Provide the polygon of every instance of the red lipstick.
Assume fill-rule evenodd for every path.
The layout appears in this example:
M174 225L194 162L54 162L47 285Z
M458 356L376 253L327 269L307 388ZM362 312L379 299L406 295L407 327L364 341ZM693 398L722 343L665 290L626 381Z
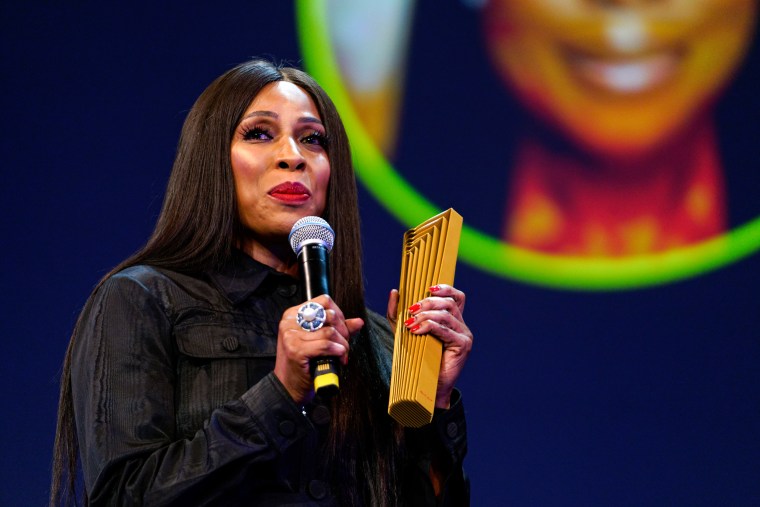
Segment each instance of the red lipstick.
M307 187L300 183L296 182L285 182L272 188L268 193L268 194L276 199L292 203L302 202L307 200L310 198L311 194Z

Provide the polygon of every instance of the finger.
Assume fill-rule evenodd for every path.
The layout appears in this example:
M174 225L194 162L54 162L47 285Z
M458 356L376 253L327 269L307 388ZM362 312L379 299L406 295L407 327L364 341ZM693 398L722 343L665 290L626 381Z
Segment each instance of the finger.
M346 319L346 320L331 324L329 328L334 330L336 332L336 336L328 335L328 338L339 343L345 343L349 348L351 337L359 333L364 325L363 319L359 318Z
M330 326L334 328L340 335L347 339L349 338L351 334L346 324L346 321L334 310L331 309L326 311L326 317L325 321L324 326Z
M293 346L299 349L299 353L307 360L317 357L330 356L338 357L342 358L347 355L349 348L349 341L333 327L324 327L320 329L312 332L304 331L299 334L299 341Z
M465 293L447 284L438 284L429 288L431 295L441 297L448 297L453 300L461 312L463 312L466 298Z
M451 314L457 320L463 321L462 312L452 297L448 297L430 296L414 304L408 308L409 316L413 317L425 315L426 313L439 311Z
M363 319L359 318L352 318L345 321L346 326L349 332L349 336L353 336L357 334L363 327L364 323Z
M431 334L439 338L443 338L450 335L449 330L455 333L465 335L469 334L469 329L463 321L456 318L447 311L436 310L419 313L411 317L404 322L409 331L415 334Z
M335 313L338 319L343 320L344 316L342 311L335 301L327 294L324 294L312 299L312 301L320 304L327 310L333 310Z
M457 355L467 356L472 348L473 337L468 328L458 331L436 321L428 320L419 324L415 331L409 330L416 334L428 334L435 337L442 342L445 350L449 350L456 351Z
M355 318L345 319L341 312L331 309L326 311L325 326L330 326L337 330L339 334L348 340L362 329L364 322L362 318Z

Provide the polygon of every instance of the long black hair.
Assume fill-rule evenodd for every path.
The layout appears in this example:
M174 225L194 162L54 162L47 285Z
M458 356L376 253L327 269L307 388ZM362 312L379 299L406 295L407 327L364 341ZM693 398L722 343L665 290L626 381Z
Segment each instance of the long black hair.
M237 66L216 79L198 98L184 123L160 215L154 230L144 247L111 270L101 282L122 269L141 263L187 273L195 273L222 266L229 261L242 232L236 201L230 156L230 148L234 133L247 107L268 83L288 80L311 95L330 139L327 149L331 169L324 217L336 231L336 240L330 258L331 278L341 282L331 284L331 295L347 317L361 317L368 323L362 274L360 228L356 187L348 138L335 105L312 77L296 68L279 66L265 60L252 60ZM399 490L397 466L402 432L387 415L384 404L367 401L388 399L370 343L371 326L366 326L352 344L349 364L342 370L341 394L332 400L333 415L327 441L326 466L341 505L396 505L395 493ZM50 505L76 503L78 446L71 388L71 352L80 322L76 326L64 360L54 452Z

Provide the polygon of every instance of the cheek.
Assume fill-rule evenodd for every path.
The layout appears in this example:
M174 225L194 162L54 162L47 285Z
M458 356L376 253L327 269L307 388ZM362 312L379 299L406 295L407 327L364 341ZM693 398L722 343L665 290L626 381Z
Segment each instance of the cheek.
M237 150L233 149L231 155L231 162L236 199L239 206L242 212L246 206L249 206L257 200L258 192L262 171L258 164L246 153L242 150Z
M230 158L233 175L236 183L240 180L246 179L248 174L251 172L251 164L249 158L243 149L233 147Z

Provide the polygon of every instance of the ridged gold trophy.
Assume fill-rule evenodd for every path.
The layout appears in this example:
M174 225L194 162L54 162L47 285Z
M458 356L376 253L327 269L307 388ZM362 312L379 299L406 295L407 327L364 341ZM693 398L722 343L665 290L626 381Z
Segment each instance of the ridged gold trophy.
M408 427L420 427L431 422L433 414L442 352L442 343L431 335L413 335L404 324L403 310L430 295L429 287L439 284L453 284L463 218L455 210L448 209L404 233L401 272L399 286L399 316L396 327L390 386L389 414L402 425Z

